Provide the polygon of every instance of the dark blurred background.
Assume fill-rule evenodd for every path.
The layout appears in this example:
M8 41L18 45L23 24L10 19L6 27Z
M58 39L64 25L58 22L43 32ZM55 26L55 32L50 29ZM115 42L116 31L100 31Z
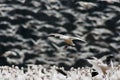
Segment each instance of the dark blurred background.
M57 66L63 67L66 69L70 69L71 67L75 67L75 68L79 67L90 66L86 60L86 58L89 58L93 56L100 58L106 56L105 62L110 63L108 62L112 59L114 63L114 65L118 65L120 62L120 7L120 2L116 0L108 0L104 1L96 0L0 0L0 56L0 66L9 65L7 66L16 65L20 67L22 66L24 67L28 64L40 64L46 66L56 65ZM58 33L73 36L85 36L86 34L85 40L86 38L87 43L85 43L77 42L75 47L70 46L66 49L64 49L64 45L63 41L53 38L47 38L47 36L51 33Z

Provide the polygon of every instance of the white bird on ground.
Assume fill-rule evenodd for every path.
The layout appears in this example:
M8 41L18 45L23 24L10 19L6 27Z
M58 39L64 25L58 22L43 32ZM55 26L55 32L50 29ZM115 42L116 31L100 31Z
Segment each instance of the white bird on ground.
M87 59L88 62L93 65L93 67L99 74L103 75L107 74L107 71L111 69L111 67L104 63L103 62L101 59L97 59L96 57L92 57L93 59L94 60Z

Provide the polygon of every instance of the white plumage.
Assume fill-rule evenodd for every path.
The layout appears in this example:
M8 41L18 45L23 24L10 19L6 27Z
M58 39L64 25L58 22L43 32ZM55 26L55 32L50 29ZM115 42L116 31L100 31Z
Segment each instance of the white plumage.
M72 41L76 40L84 42L87 42L82 38L84 37L77 38L79 37L74 37L65 35L59 34L50 34L49 37L54 37L59 39L64 40L64 42L68 45L75 46L74 42Z

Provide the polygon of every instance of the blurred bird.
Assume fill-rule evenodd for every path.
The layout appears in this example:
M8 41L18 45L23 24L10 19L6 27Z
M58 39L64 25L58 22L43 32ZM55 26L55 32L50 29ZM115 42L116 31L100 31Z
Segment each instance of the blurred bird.
M10 66L13 65L21 65L23 63L24 55L23 57L21 53L23 53L17 49L13 49L15 50L10 50L3 53L0 57L0 61L2 60L2 62L0 62L0 64L1 66L2 64L5 65L6 64Z
M96 57L92 57L93 59L94 60L87 59L88 62L93 65L93 67L98 73L104 75L102 74L107 74L107 70L110 70L111 68L111 67L104 63L103 62L101 59L97 59Z
M60 34L57 34L53 33L55 34L50 34L49 37L54 37L58 39L64 40L64 41L67 45L65 47L66 49L68 45L71 46L75 46L74 40L75 41L77 41L86 42L82 36L81 38L69 36Z

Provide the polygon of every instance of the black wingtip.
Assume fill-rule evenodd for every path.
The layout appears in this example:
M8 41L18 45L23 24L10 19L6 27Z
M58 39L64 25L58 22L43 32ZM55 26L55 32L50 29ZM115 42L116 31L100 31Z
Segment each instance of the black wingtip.
M55 34L49 34L48 37L55 37Z

